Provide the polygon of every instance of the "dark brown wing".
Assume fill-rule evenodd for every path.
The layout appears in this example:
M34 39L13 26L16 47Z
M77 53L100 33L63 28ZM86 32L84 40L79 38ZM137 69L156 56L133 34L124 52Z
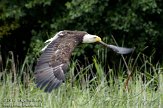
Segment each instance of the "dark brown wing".
M43 89L45 87L44 91L46 92L50 92L55 88L59 87L60 84L65 80L65 76L64 73L66 72L68 65L69 61L69 56L65 56L63 55L66 53L63 53L62 45L59 44L60 40L55 40L54 42L50 43L43 53L42 54L39 59L35 68L35 75L37 87L40 87L38 88ZM69 53L71 53L70 51ZM64 56L64 59L63 57Z
M38 87L41 89L45 88L44 91L46 92L50 92L55 88L59 87L59 86L65 79L65 73L67 69L69 64L69 60L71 56L71 54L75 47L81 42L82 42L83 37L86 33L87 32L71 31L64 31L56 34L57 38L54 39L47 47L43 52L39 59L37 64L35 68L35 75L37 87Z

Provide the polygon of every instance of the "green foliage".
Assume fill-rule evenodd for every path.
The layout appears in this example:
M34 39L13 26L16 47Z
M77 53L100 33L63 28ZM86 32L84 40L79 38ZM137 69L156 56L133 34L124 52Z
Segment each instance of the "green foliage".
M114 72L115 73L114 69L109 69L108 74L110 75L110 79L107 79L104 70L104 68L98 60L99 59L94 58L93 63L84 68L80 67L77 75L74 74L75 72L76 65L78 65L78 61L73 61L73 62L69 71L67 74L67 79L65 83L61 85L58 89L54 90L49 94L42 91L38 89L34 83L33 78L32 66L29 60L27 58L19 70L19 68L15 68L17 72L21 72L21 75L17 76L13 82L13 72L12 68L7 68L3 70L3 74L1 74L0 79L1 79L0 86L0 98L1 100L0 107L23 107L21 106L30 107L38 107L57 108L61 108L65 107L70 108L74 107L75 108L105 108L109 107L124 108L128 107L132 108L139 107L163 107L162 99L163 101L163 68L158 64L151 64L151 59L145 56L140 54L138 57L142 58L142 62L145 64L141 67L134 65L136 61L132 62L132 61L127 64L132 68L134 73L131 79L129 85L129 89L128 91L124 89L124 85L126 77L125 74L124 67L119 66L120 71L117 73L122 74L115 78ZM147 70L147 66L149 70L154 72L153 76L149 76ZM88 80L90 76L89 70L93 76L92 80ZM93 74L93 65L95 66L96 74ZM149 79L142 80L142 77L145 76ZM8 62L13 61L13 59L9 59ZM15 66L9 63L9 65Z
M160 22L157 22L156 19L157 17L161 16L162 8L161 8L157 5L156 1L152 0L144 0L138 1L136 0L130 3L129 2L124 4L120 8L116 8L113 12L109 13L110 17L112 29L119 30L123 35L125 34L127 39L131 41L127 43L131 44L135 44L137 47L137 49L141 49L141 50L147 45L156 46L158 39L158 38L162 37L162 29L157 27L160 26ZM122 10L124 11L121 11Z
M1 24L0 29L0 38L3 42L2 36L4 38L11 36L15 37L19 35L23 38L21 41L27 41L27 37L31 41L26 43L24 47L32 54L36 54L35 49L37 47L41 47L43 42L47 39L53 36L58 31L67 29L74 30L81 30L86 31L89 33L98 35L103 38L107 38L110 44L115 44L110 36L113 34L119 45L123 45L129 47L136 47L136 53L143 51L148 55L150 55L155 51L155 57L156 61L161 60L163 53L163 51L158 50L163 47L163 29L162 31L163 25L162 20L163 16L162 12L163 6L161 2L157 0L138 0L128 1L94 0L68 0L70 1L62 0L63 1L55 0L30 0L26 1L22 0L21 2L5 0L0 2L0 20ZM78 48L73 54L79 56L87 53L86 50L82 50ZM79 48L87 49L98 48L98 46L87 45L83 45ZM98 53L96 49L92 51L95 55ZM30 34L26 35L19 34L24 32ZM16 50L16 46L12 49L12 50ZM16 42L20 38L16 38ZM36 43L41 44L37 46ZM143 49L147 47L146 51ZM23 51L27 53L27 50ZM31 52L34 51L34 53Z
M28 1L25 5L26 8L30 8L29 9L34 7L38 5L42 5L44 7L51 5L52 0L30 0L32 1Z
M10 35L11 34L10 31L12 31L18 28L20 26L16 21L11 23L10 22L10 26L9 24L4 24L4 25L0 27L0 38L2 38L2 36L6 35Z
M12 34L12 31L16 30L17 28L21 27L19 23L19 21L25 14L22 10L22 6L23 6L22 4L15 1L9 1L5 0L7 1L0 1L0 24L1 22L0 27L0 38L4 37L2 36L7 36Z

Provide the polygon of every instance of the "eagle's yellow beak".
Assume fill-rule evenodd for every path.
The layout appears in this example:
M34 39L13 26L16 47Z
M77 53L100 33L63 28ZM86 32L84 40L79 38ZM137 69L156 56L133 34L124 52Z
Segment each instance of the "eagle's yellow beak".
M101 42L101 38L97 36L96 38L96 42Z

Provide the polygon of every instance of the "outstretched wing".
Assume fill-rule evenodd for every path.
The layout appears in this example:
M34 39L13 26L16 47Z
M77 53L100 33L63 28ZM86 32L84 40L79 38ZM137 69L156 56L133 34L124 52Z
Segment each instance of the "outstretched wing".
M114 45L110 45L105 43L102 41L99 42L99 43L111 49L117 53L120 54L127 54L132 52L136 49L133 48L131 48L119 47Z
M68 56L66 56L64 55L62 47L58 47L63 45L60 45L60 40L58 40L56 39L47 46L47 47L43 52L39 59L35 68L35 75L37 87L41 88L39 89L44 89L45 92L50 92L55 88L59 87L59 86L65 79L65 74L64 74L66 71L68 66L69 60Z
M86 33L87 32L71 31L59 31L54 37L47 41L49 42L48 45L43 48L43 52L39 59L35 68L35 75L37 87L41 88L39 89L44 89L45 92L50 92L55 88L59 87L59 86L65 79L65 74L64 74L67 70L69 64L69 60L72 52L77 45L82 42L83 38L83 37Z

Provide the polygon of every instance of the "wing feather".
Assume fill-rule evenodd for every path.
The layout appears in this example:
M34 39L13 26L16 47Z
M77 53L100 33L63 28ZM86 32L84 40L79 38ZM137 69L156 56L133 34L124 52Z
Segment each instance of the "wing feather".
M52 74L46 74L48 73L52 73L50 69L47 69L47 70L41 73L37 74L34 75L37 77L36 81L38 82L46 79Z
M36 85L41 89L44 89L45 92L50 92L55 88L59 87L62 82L64 82L65 78L65 74L64 74L67 70L69 64L69 60L72 52L76 45L78 45L81 41L82 43L82 36L86 34L86 32L79 32L81 33L74 31L64 31L57 33L54 37L47 41L50 42L43 48L42 53L36 65L35 70ZM80 37L79 35L80 33Z
M62 82L56 79L54 80L53 80L49 83L45 89L45 92L51 92L53 89L54 88L58 87Z
M54 80L55 82L56 79L54 75L51 75L48 80L45 80L40 87L40 89L43 89L45 87L49 87L51 85L49 85L52 80Z
M59 52L58 54L58 51L62 49L58 49L57 45L56 47L57 42L57 38L54 42L51 42L43 52L40 57L35 68L35 72L36 84L38 88L43 89L44 89L45 92L50 92L55 88L59 87L61 83L65 80L65 76L64 74L67 70L68 65L68 61L66 61L62 60L62 58Z

